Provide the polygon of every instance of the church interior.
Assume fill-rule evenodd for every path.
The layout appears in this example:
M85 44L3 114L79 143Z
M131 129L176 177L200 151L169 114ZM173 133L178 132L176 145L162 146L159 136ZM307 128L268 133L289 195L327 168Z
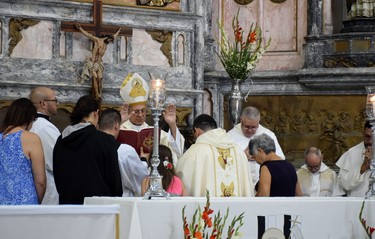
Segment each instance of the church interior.
M100 23L114 32L122 26L124 32L113 44L109 44L103 59L104 63L102 97L104 106L121 107L122 101L118 90L127 73L136 72L149 79L149 72L160 72L166 75L167 102L176 104L178 108L178 124L188 140L187 147L193 142L190 135L192 122L195 116L205 112L212 115L222 128L229 130L232 126L228 117L227 96L231 88L231 79L226 73L217 55L219 34L218 23L223 22L226 29L230 32L232 16L240 9L241 23L248 24L256 22L262 29L264 39L271 39L269 47L246 82L240 85L243 96L249 91L248 97L241 102L243 107L250 105L257 107L262 112L261 122L275 132L288 159L298 168L302 163L302 155L305 148L312 145L321 146L327 163L334 167L334 163L343 152L355 144L361 136L360 130L365 119L364 111L366 96L365 86L372 84L374 57L373 33L359 30L343 24L347 20L345 3L338 1L323 1L323 5L315 1L249 1L245 6L232 1L206 1L202 4L191 1L176 1L164 7L138 6L127 1L104 0L99 14L93 16L93 4L88 1L17 1L1 1L0 41L1 111L4 112L12 99L28 95L31 88L41 85L53 87L57 92L59 103L59 114L52 119L61 131L69 122L68 115L79 96L89 93L91 88L90 80L81 80L85 61L90 57L91 42L73 27L75 23L91 25ZM360 23L363 27L372 23ZM335 121L336 125L330 125L329 121Z
M229 93L233 86L233 80L226 72L219 58L221 36L220 25L227 32L229 39L233 40L232 19L239 10L239 23L247 30L253 24L260 27L264 43L270 39L270 44L247 79L239 85L242 96L241 107L252 106L258 108L261 114L261 124L274 132L287 159L296 169L304 164L304 150L311 145L321 149L325 164L337 172L336 162L344 152L361 141L363 126L366 119L366 86L374 85L375 71L375 16L375 3L371 3L373 15L365 16L353 13L350 6L357 1L331 0L170 0L151 1L133 0L0 0L0 123L2 121L9 105L15 99L29 96L31 89L38 86L46 86L55 90L58 101L58 113L51 121L62 131L69 123L69 116L78 98L93 91L91 79L85 75L85 65L90 59L93 43L76 28L78 24L96 35L113 34L120 28L120 34L108 45L103 58L103 73L101 91L102 109L113 107L120 109L123 103L119 92L122 82L129 73L137 73L145 79L150 81L150 73L165 75L167 102L177 105L177 125L186 140L185 145L186 149L193 143L192 124L195 117L203 113L211 115L222 128L228 131L233 127L228 110ZM323 238L359 238L357 228L348 236ZM130 234L126 238L149 238L144 235ZM274 217L275 227L280 226L279 216ZM357 209L336 208L355 213ZM152 124L151 112L147 111L148 121ZM266 201L275 209L278 204ZM309 218L304 214L306 226ZM319 238L312 235L303 238ZM293 234L292 238L302 238Z

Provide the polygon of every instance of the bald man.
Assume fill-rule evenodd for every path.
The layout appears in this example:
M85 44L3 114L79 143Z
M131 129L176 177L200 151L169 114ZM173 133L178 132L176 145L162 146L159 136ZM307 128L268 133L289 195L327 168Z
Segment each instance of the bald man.
M36 107L37 111L37 119L34 123L30 131L36 133L40 138L42 142L44 153L45 161L45 165L47 180L47 185L45 195L43 199L42 204L46 204L55 205L59 204L58 195L55 184L53 172L53 149L56 141L60 134L60 131L50 121L50 117L57 114L57 108L58 102L55 93L55 91L47 87L37 87L31 90L30 99Z
M301 168L297 170L297 175L303 196L318 197L323 197L336 196L336 194L339 194L337 188L338 186L336 173L326 165L323 162L323 156L319 148L314 147L310 147L306 149L304 154L305 160L305 164Z

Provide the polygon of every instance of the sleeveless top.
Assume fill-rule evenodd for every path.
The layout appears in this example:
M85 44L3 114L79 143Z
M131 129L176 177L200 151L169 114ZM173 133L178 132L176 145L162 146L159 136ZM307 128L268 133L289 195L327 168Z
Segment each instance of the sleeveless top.
M171 183L166 191L167 192L171 195L169 196L182 196L182 182L180 178L176 176L174 176Z
M276 160L274 161L267 161L263 163L260 167L266 166L270 172L271 176L271 180L270 197L279 197L277 196L286 197L295 197L295 192L297 181L297 177L296 172L294 166L285 160ZM256 189L256 191L258 187L258 183Z
M3 139L3 133L0 133L0 204L11 205L34 204L38 204L38 199L33 176L31 160L26 157L23 151L21 141L22 129L20 131L7 135Z

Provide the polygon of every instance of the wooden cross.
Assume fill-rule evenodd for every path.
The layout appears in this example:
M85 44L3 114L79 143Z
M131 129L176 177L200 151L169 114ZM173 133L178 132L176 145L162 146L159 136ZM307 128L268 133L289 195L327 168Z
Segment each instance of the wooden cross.
M92 8L93 23L89 23L67 22L62 22L61 25L61 30L67 32L81 32L76 28L76 24L79 24L86 31L93 34L98 37L102 35L107 34L111 35L115 33L120 27L120 26L103 25L102 22L102 0L93 0L93 10ZM130 28L125 28L123 26L119 35L124 36L132 36L132 29Z
M101 99L102 85L104 66L102 60L102 58L106 50L108 44L112 41L119 35L128 36L132 36L132 28L121 28L117 26L102 25L102 0L93 0L93 23L61 22L61 30L68 32L80 32L93 41L94 45L92 51L92 55L89 61L86 62L83 69L80 80L81 82L88 77L91 78L92 84L92 89L91 93L93 97L97 99ZM95 35L90 35L93 33Z

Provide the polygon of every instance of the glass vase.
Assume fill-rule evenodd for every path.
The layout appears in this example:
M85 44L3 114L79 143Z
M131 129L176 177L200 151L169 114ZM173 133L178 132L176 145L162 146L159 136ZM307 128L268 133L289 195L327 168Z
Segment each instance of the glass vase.
M230 122L232 127L240 122L240 117L242 109L242 102L244 98L242 95L240 88L240 85L242 81L241 79L232 79L232 88L228 93L228 110Z

